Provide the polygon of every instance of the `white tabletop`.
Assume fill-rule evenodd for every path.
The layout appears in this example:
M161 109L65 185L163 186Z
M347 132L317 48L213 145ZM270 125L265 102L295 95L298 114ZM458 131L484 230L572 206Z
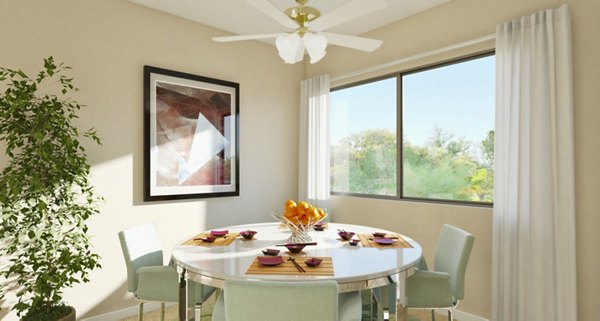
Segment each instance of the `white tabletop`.
M280 223L262 223L224 227L231 232L238 232L250 229L258 232L253 240L237 239L228 246L210 246L176 245L172 252L172 258L179 267L186 270L188 279L222 288L226 279L250 279L280 281L295 281L332 279L337 281L341 292L352 291L386 285L400 273L410 271L422 253L420 245L409 237L403 236L412 246L412 248L378 248L364 247L360 244L353 246L339 240L336 229L342 229L356 233L393 232L377 228L345 224L328 223L328 228L323 231L313 231L308 233L318 245L305 247L303 251L306 257L332 257L335 276L281 275L267 275L245 274L248 268L257 255L263 255L261 250L268 248L281 249L280 255L286 255L286 247L274 247L274 245L286 243L291 231L278 228Z

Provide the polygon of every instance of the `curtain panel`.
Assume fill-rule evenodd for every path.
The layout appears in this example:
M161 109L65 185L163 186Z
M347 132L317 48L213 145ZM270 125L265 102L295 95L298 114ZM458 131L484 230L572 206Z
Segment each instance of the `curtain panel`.
M329 104L330 78L327 74L301 81L301 90L299 136L299 180L298 200L306 200L318 207L327 207L327 202L330 198L329 129Z
M492 321L554 321L577 320L576 291L575 205L572 70L571 39L569 7L565 4L558 9L542 11L497 25L496 33L496 56L497 60L495 158L495 184L493 218L492 266Z

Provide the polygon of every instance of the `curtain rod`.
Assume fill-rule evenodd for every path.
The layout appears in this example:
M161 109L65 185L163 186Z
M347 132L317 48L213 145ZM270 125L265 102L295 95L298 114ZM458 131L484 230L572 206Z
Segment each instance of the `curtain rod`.
M433 50L422 53L417 54L382 64L370 67L331 78L330 83L351 78L365 74L377 71L398 65L407 62L418 59L424 58L438 54L443 53L450 51L477 44L491 40L495 38L495 34L491 34L485 36L451 45Z

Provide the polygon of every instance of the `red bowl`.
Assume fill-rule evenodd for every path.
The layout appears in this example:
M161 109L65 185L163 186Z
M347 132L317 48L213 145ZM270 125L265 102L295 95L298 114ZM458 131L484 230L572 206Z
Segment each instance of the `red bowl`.
M302 244L286 244L285 247L292 253L298 253L302 251L306 245Z

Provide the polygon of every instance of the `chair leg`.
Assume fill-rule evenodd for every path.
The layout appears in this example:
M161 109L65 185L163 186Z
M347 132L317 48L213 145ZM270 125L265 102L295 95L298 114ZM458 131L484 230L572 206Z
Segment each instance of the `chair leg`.
M452 309L448 309L448 321L452 321L454 320L453 317Z
M163 302L161 302L160 319L160 321L164 321L165 315L165 303Z
M431 309L431 320L434 321L435 321L435 310L433 309Z
M202 314L202 303L199 303L195 305L195 319L197 320L201 320Z
M139 303L138 316L138 321L143 321L143 315L144 311L143 306L143 302L141 302Z

